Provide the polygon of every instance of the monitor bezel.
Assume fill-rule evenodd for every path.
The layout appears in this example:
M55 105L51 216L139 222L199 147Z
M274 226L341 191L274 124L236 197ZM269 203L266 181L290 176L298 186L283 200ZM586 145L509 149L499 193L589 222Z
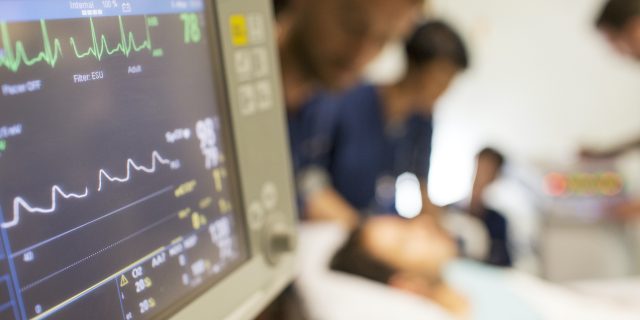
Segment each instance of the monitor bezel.
M233 133L232 116L230 110L231 103L228 94L228 88L226 79L226 71L224 67L223 50L220 39L220 33L214 0L204 0L204 7L201 13L205 20L207 40L207 49L209 54L215 101L221 126L220 130L222 135L223 147L225 158L224 164L227 171L230 186L233 191L230 195L233 206L233 214L236 219L235 223L240 224L244 231L240 238L239 247L246 251L242 261L234 262L232 267L222 273L222 278L212 278L208 280L155 315L151 318L164 319L169 318L182 310L199 297L216 286L227 277L240 269L252 259L253 255L249 230L245 214L243 190L239 176L240 172L238 167L236 142Z
M247 243L250 248L250 258L218 282L196 292L164 315L171 315L171 320L187 320L198 319L205 315L211 319L242 320L253 319L271 303L273 299L292 282L295 273L294 269L295 250L279 257L278 262L274 263L267 258L267 236L268 222L257 230L249 226L249 213L245 209L255 191L255 186L261 182L259 178L251 176L238 160L241 153L252 146L245 145L248 133L251 121L240 115L236 107L239 102L234 99L231 86L234 82L234 75L231 69L232 53L230 35L230 27L225 19L231 15L249 11L260 12L268 18L266 29L267 34L273 34L275 26L271 23L274 16L272 2L265 0L206 0L205 13L209 34L210 50L214 54L212 64L218 92L218 99L226 108L220 112L230 122L224 128L231 142L235 159L233 170L237 175L237 186L242 190L238 193L247 233ZM271 51L272 74L268 77L274 81L277 107L266 115L277 122L269 131L281 139L278 146L286 152L275 156L280 167L273 168L278 180L283 183L285 188L280 190L282 197L282 208L266 215L265 220L285 219L295 235L297 215L295 201L294 184L288 140L286 116L281 78L279 73L280 67L274 36L268 46Z

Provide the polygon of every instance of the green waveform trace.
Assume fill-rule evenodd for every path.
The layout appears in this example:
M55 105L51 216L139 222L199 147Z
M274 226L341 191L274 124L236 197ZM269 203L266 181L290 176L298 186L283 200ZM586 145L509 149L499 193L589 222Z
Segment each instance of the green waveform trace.
M154 57L159 57L163 56L163 50L158 48L154 48L150 31L150 27L154 27L158 25L157 17L147 18L145 15L145 38L141 41L136 40L135 34L131 31L127 32L122 17L118 15L118 20L120 41L114 46L110 45L107 36L104 34L98 35L93 18L88 19L90 23L91 45L87 50L79 49L77 41L74 37L69 37L69 43L75 55L79 59L92 57L99 61L108 56L120 54L128 57L133 53L147 51ZM0 34L2 37L2 55L0 55L0 68L3 67L15 73L19 71L22 66L32 66L39 63L45 63L54 69L63 55L61 41L57 38L50 39L48 29L44 20L40 20L40 24L43 41L43 50L36 55L30 58L22 41L15 41L15 49L12 45L12 41L6 22L0 23Z
M73 49L76 56L81 59L90 56L94 56L99 62L106 56L110 56L119 53L127 57L131 55L132 52L140 52L146 50L150 52L154 56L161 56L160 50L154 50L147 20L145 16L145 31L146 39L137 45L134 33L130 32L126 35L124 24L120 15L118 18L120 33L120 41L114 48L110 48L108 42L107 38L103 33L100 37L99 41L93 21L90 17L90 26L92 45L90 48L83 52L79 51L75 39L70 37L70 44Z
M45 21L41 19L40 23L43 40L43 50L33 58L29 58L23 43L22 41L16 41L14 50L11 45L11 39L6 22L0 23L0 35L2 35L3 54L0 58L0 67L4 67L13 72L17 72L22 65L31 66L41 62L45 62L52 67L55 67L58 61L62 56L62 47L59 39L54 39L53 46L49 39L48 32Z

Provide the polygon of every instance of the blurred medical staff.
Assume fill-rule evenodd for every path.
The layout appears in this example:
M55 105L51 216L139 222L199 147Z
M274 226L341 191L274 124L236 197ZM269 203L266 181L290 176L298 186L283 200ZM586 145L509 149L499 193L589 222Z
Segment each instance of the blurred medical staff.
M609 0L605 5L601 13L596 22L598 29L602 31L615 49L624 55L628 56L640 61L640 0ZM630 150L640 148L640 138L614 147L609 150L594 150L586 149L582 151L582 156L589 158L610 158L618 156ZM614 208L613 212L616 217L625 220L640 218L640 199L636 199L622 204Z
M346 90L357 83L365 66L375 57L389 41L405 37L411 30L423 12L424 0L274 0L276 11L276 22L286 106L287 110L294 168L299 168L314 155L314 149L308 146L313 139L311 132L318 132L323 130L316 130L317 124L312 118L309 108L322 100L323 93Z
M468 67L468 55L462 40L451 27L441 21L432 21L419 26L405 45L408 62L408 72L399 82L387 86L361 85L341 96L328 99L314 109L315 121L323 124L324 139L315 143L323 146L314 162L301 172L300 177L305 203L306 217L312 220L327 220L338 221L348 226L355 226L363 212L382 213L396 213L394 190L397 178L404 173L414 174L417 186L417 201L422 200L423 212L436 211L428 196L427 183L431 152L431 141L433 129L432 118L433 107L440 96L447 90L457 74Z

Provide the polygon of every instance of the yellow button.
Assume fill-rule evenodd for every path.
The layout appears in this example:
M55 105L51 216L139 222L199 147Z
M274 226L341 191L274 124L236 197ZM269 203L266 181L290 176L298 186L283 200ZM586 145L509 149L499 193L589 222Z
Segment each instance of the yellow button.
M246 17L243 15L231 15L230 18L230 23L232 39L232 43L236 46L244 46L248 44L249 38Z

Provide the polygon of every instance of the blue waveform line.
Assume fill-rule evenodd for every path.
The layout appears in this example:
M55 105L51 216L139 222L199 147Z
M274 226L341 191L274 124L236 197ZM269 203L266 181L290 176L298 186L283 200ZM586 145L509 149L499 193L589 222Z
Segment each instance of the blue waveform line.
M26 200L22 197L15 197L13 203L13 216L11 220L0 224L0 228L7 229L12 228L16 226L20 223L21 211L26 211L30 213L50 214L56 211L58 206L58 199L81 199L89 196L89 188L86 187L84 193L68 193L64 191L58 185L54 185L51 190L51 205L48 207L37 207L33 206ZM135 163L132 159L127 159L127 164L126 175L123 177L117 177L109 175L104 169L100 169L98 177L98 187L97 191L101 192L103 188L103 177L112 182L124 183L130 180L132 176L132 169L136 171L140 171L151 174L156 172L158 168L158 164L164 165L168 165L174 170L180 167L178 160L169 160L162 157L157 151L152 151L152 162L149 168Z

